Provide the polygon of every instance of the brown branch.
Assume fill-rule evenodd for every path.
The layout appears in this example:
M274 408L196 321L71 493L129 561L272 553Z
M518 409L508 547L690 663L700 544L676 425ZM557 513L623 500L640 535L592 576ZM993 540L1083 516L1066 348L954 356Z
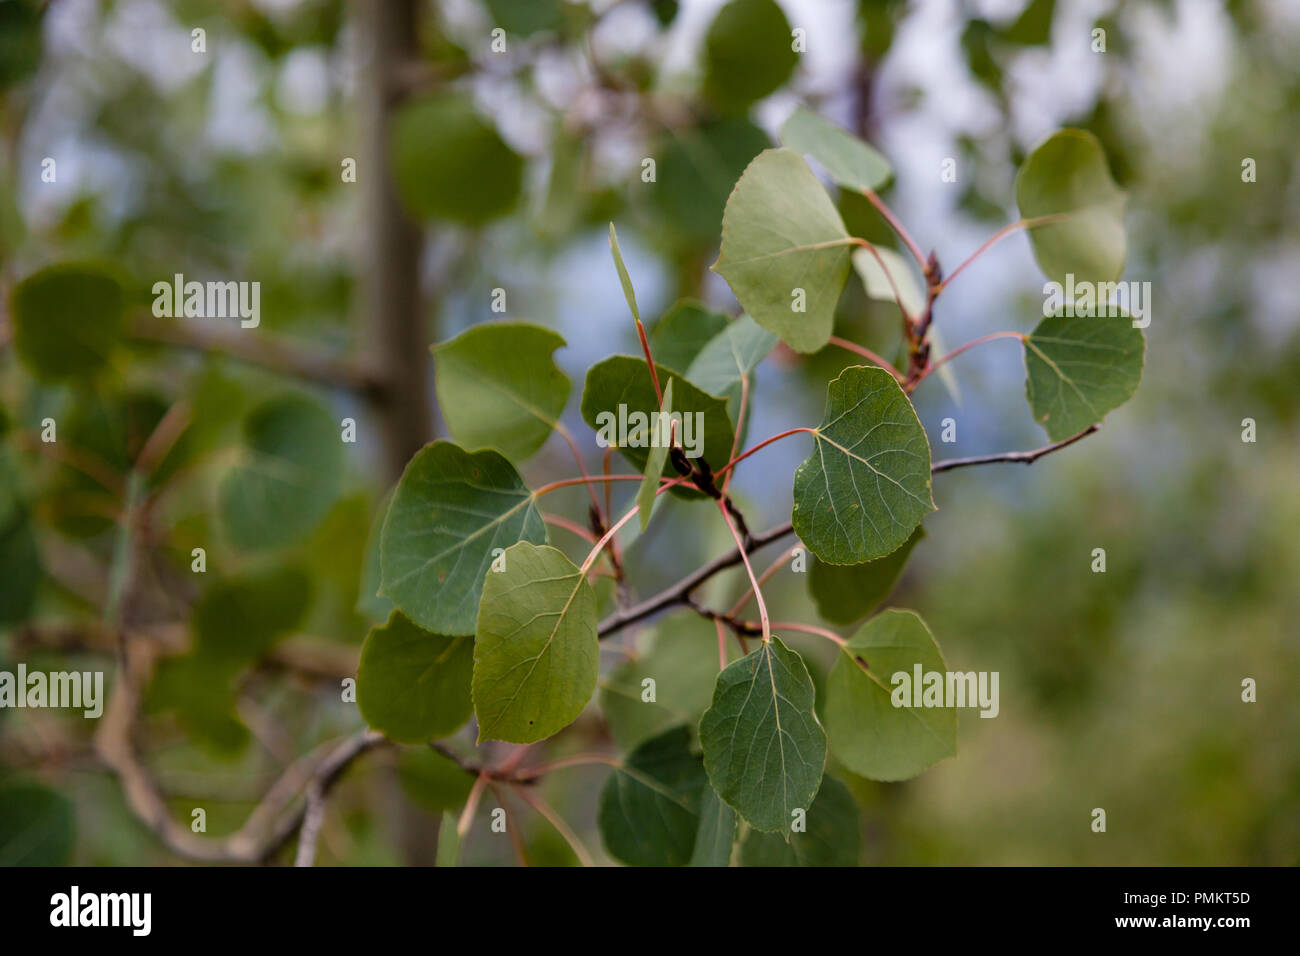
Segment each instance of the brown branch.
M730 552L703 566L677 583L640 603L613 613L600 623L598 630L599 637L604 638L617 632L627 626L650 616L667 607L684 603L688 600L691 591L718 573L742 562L742 554L739 548L733 548ZM751 537L748 550L752 551L781 538L793 531L792 524L788 522Z
M932 464L932 474L965 467L992 463L1013 462L1030 464L1043 456L1064 448L1077 442L1099 430L1100 424L1093 424L1074 435L1049 445L1034 450L1022 452L1009 452L947 460Z

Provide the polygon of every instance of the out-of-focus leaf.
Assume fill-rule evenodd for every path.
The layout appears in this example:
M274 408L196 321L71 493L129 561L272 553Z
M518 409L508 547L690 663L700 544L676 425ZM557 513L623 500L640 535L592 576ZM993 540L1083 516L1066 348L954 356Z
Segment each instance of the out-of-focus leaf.
M288 395L268 400L252 410L243 423L244 443L242 458L223 476L218 491L218 514L230 542L237 548L253 551L274 549L300 540L315 529L332 504L340 487L344 456L339 429L327 411L315 401L296 395Z
M824 167L838 185L855 190L875 190L888 181L892 174L889 163L880 153L845 129L801 107L789 117L781 128L780 136L783 145L799 153L811 156Z
M474 664L473 639L467 636L448 637L424 631L396 610L385 625L371 630L364 644L357 673L357 703L362 716L370 726L396 742L416 744L450 735L465 723L473 712L470 688Z
M73 806L69 800L57 791L33 782L10 780L0 785L0 867L27 866L64 866L70 861L74 844L75 822Z
M30 275L13 289L11 309L15 350L26 366L39 378L50 381L91 376L105 366L120 338L124 305L123 292L117 280L106 271L96 266L70 263L52 266Z
M807 810L806 831L789 833L787 840L783 835L756 831L750 833L741 846L741 864L748 867L809 867L828 866L851 867L857 865L861 845L860 812L848 788L838 780L826 776L812 804Z
M700 824L699 812L702 792L709 787L700 758L690 751L691 736L686 727L678 727L643 743L608 778L600 794L598 824L605 846L613 856L630 865L645 866L681 866L690 862Z
M718 105L731 109L741 109L775 91L791 76L798 60L793 44L792 29L780 6L773 0L733 0L718 12L706 33L703 50L706 94Z
M825 563L813 556L809 572L809 590L817 605L819 615L828 622L840 625L852 624L868 613L889 596L898 580L914 547L924 536L924 529L920 526L902 546L882 558L855 565L834 565Z
M502 139L493 125L478 112L469 97L461 93L441 93L414 100L401 107L393 121L391 155L396 188L409 209L416 217L451 220L469 225L478 225L509 212L516 204L522 183L523 161Z

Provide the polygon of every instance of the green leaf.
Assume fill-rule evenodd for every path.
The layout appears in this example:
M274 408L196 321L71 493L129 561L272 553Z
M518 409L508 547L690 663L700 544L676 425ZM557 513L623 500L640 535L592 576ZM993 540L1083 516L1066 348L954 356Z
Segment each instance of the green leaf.
M808 808L805 832L792 832L787 839L778 834L752 831L741 846L741 864L748 867L850 867L858 865L861 844L860 813L851 793L843 783L831 777L826 777L812 805Z
M556 365L551 354L566 343L561 336L550 330L524 323L495 323L476 326L450 341L432 348L436 363L436 388L441 412L454 439L466 449L494 448L517 463L533 455L545 442L561 417L571 389L571 382Z
M1026 395L1034 417L1054 442L1075 434L1094 423L1102 421L1106 413L1127 401L1135 392L1143 372L1145 342L1141 330L1133 328L1130 316L1067 317L1061 314L1044 318L1024 342L1026 373Z
M614 356L595 365L588 371L581 403L582 418L597 432L599 442L605 445L618 445L619 408L624 405L629 426L627 438L632 438L640 422L635 420L638 412L648 418L658 407L658 401L645 359L628 356ZM714 467L720 467L729 460L734 441L734 435L725 400L706 394L680 374L656 364L659 381L664 388L672 381L675 410L684 415L703 414L703 435L694 429L691 443L700 442L703 457ZM651 448L626 444L618 446L620 453L640 472L644 473ZM665 477L677 477L669 462L662 471Z
M490 12L494 23L513 35L526 36L543 31L555 31L565 23L564 7L560 0L485 0L485 4Z
M895 302L900 301L910 316L917 317L924 309L925 295L908 261L897 252L886 247L875 246L875 256L870 249L860 248L853 251L852 262L855 270L859 276L869 297L878 301Z
M473 702L479 725L479 740L495 739L528 744L549 737L575 720L595 691L599 661L596 598L582 571L558 550L521 541L507 549L504 555L505 570L488 572L483 588L474 647Z
M704 90L714 102L724 107L738 110L778 89L791 76L799 57L793 48L791 26L775 0L733 0L718 12L706 34L703 48L705 71Z
M816 446L812 455L799 466L794 477L792 518L796 535L822 560L830 564L858 564L888 555L904 544L926 514L934 510L930 489L930 453L928 439L907 396L890 373L877 367L853 366L829 383L826 413L814 436Z
M196 644L195 652L206 666L219 670L240 668L258 660L281 638L290 633L302 623L312 598L312 581L302 570L289 567L219 582L209 588L195 607L192 622Z
M905 543L893 552L876 560L854 565L834 565L823 562L814 556L809 571L809 590L817 604L819 616L826 621L838 625L852 624L864 616L886 599L893 590L913 548L924 536L924 529L919 525Z
M443 812L439 828L435 865L439 867L456 867L458 863L460 850L460 835L458 829L458 821L457 816L449 812Z
M761 327L747 315L727 324L698 354L687 370L686 377L706 393L727 397L729 414L734 424L739 413L742 395L742 380L750 376L777 344L776 337Z
M694 867L725 867L729 865L735 837L736 823L736 812L720 798L711 786L706 786L701 795L699 826L697 830L690 865Z
M728 326L729 320L725 314L710 311L698 302L685 300L676 303L651 328L649 338L656 364L685 374L699 353L711 340Z
M921 618L912 611L888 609L867 622L843 647L828 677L825 716L831 753L851 771L874 780L893 781L911 778L941 759L955 755L957 719L955 707L894 706L891 697L896 688L892 675L904 672L911 681L916 664L925 672L948 672L938 645Z
M43 269L27 277L14 288L11 299L14 345L17 354L32 373L40 379L51 381L92 376L106 366L121 335L124 305L122 288L114 277L99 267L80 264L60 264Z
M289 395L268 400L253 409L243 422L244 448L239 462L222 477L218 490L218 515L229 542L237 548L250 551L274 549L304 539L325 516L339 491L344 460L343 447L337 425L322 405L304 397Z
M638 866L683 866L691 860L700 823L699 813L702 793L708 786L700 758L690 752L690 733L686 727L677 727L642 744L608 777L600 795L597 822L604 844L611 855L625 863Z
M644 652L619 664L602 683L599 702L612 737L621 750L627 751L670 728L685 723L697 727L699 718L710 703L718 669L715 653L709 653L716 643L713 624L693 613L683 612L658 621ZM654 700L646 700L652 689Z
M812 156L823 166L838 185L858 191L875 190L888 181L892 174L888 161L873 148L843 128L803 108L799 108L787 119L780 132L780 139L783 144L799 153Z
M743 118L724 118L682 130L669 130L665 135L671 138L659 145L660 162L650 198L658 214L662 229L669 237L678 236L689 243L710 246L716 242L729 194L748 164L770 143L764 132Z
M641 531L645 530L649 522L658 496L659 480L667 460L671 439L671 433L666 433L652 425L651 430L653 436L645 467L643 471L644 477L639 487L636 502L640 509L638 514ZM663 403L661 408L659 421L667 422L672 413L672 397L673 381L670 377L663 388Z
M803 159L789 149L765 150L746 169L728 200L724 214L720 257L711 268L726 279L744 309L762 326L799 352L815 352L826 344L832 332L835 309L846 282L850 266L851 241L837 210ZM803 290L803 300L796 299L796 290Z
M609 240L612 254L625 298L630 311L636 323L641 324L640 315L635 296L635 291L621 254L614 225L611 221L609 225Z
M475 777L446 756L428 747L403 749L398 758L397 775L404 791L414 802L437 815L447 811L457 812L463 807L471 791Z
M0 583L0 630L26 620L34 606L41 577L40 557L36 538L28 515L22 507L14 507L6 514L0 513Z
M1117 280L1123 271L1126 254L1126 237L1124 225L1125 194L1113 181L1102 148L1092 133L1083 130L1067 129L1055 133L1033 151L1022 166L1016 181L1016 196L1021 216L1031 222L1029 236L1039 267L1048 278L1065 284L1067 275L1073 275L1075 281L1108 282ZM1051 216L1051 221L1035 225L1031 221Z
M381 537L381 594L391 599L410 620L433 633L456 635L473 634L484 578L498 550L523 540L538 544L546 542L546 529L534 499L511 463L493 450L471 454L453 443L438 441L423 448L408 462L389 506Z
M803 659L774 636L753 652L728 666L718 676L711 706L701 718L700 734L705 766L714 791L757 830L788 831L793 821L792 811L809 808L822 780L826 751L826 736L814 712L814 688Z
M362 716L371 727L400 743L420 743L450 735L465 723L472 714L471 683L474 664L473 639L467 636L448 637L424 631L396 610L385 625L371 630L364 644L357 673L357 703Z
M57 791L36 783L12 780L0 785L0 867L29 866L66 866L71 859L74 842L74 809L70 801Z
M425 96L402 105L393 120L390 151L393 175L398 193L412 214L420 218L445 219L469 225L479 225L509 212L516 204L522 185L523 161L502 139L493 125L478 112L468 94L453 92Z
M43 5L34 0L15 0L9 2L0 3L0 90L26 79L39 68L42 51L42 32L41 25Z

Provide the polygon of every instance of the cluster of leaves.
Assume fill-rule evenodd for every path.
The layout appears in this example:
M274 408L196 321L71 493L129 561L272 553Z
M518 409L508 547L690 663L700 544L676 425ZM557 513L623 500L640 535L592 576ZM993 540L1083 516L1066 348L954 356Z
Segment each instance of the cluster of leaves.
M782 129L784 148L763 151L744 171L726 203L717 271L727 280L745 312L733 319L687 301L674 306L647 337L611 226L611 247L645 355L613 355L588 370L580 405L587 424L620 407L648 422L658 411L700 415L704 426L702 459L628 442L617 450L641 477L636 504L615 523L593 503L593 548L581 566L548 542L548 526L538 501L558 486L632 479L624 475L583 476L530 490L517 469L557 430L572 387L552 358L565 341L551 330L513 322L483 324L434 349L440 399L453 440L435 442L413 456L391 498L379 537L380 593L394 604L390 618L367 638L358 683L359 705L369 724L398 741L417 743L445 736L475 717L479 739L532 744L562 731L588 706L597 690L603 607L616 599L589 579L603 557L620 579L614 535L636 512L646 524L656 499L669 489L681 508L714 502L735 532L724 476L751 453L736 454L754 371L779 341L799 352L819 351L831 341L834 312L851 271L857 270L870 294L898 302L913 362L909 372L853 364L828 384L824 420L808 429L815 447L793 476L792 529L815 558L808 586L825 621L853 626L886 599L932 510L930 443L911 403L910 390L930 372L927 327L944 284L935 261L918 258L921 282L903 257L851 235L804 155L812 157L839 188L869 195L892 174L886 160L866 144L814 114L799 110ZM841 648L820 700L803 659L769 628L760 593L761 624L695 608L740 635L759 635L761 645L718 669L709 642L677 616L665 619L646 653L612 670L599 701L613 737L627 752L601 792L599 826L610 854L635 864L726 863L743 820L743 862L833 862L857 854L857 821L846 789L825 775L828 753L852 773L887 782L912 777L956 750L956 713L951 707L897 708L890 703L891 673L947 670L938 644L918 614L890 608L869 619L846 639L815 625ZM1115 281L1123 265L1122 200L1095 139L1068 129L1048 139L1027 159L1017 184L1020 207L1039 265L1054 280ZM1048 315L1023 339L1030 410L1054 441L1095 425L1134 392L1143 364L1143 339L1125 316L1079 318ZM653 701L640 697L647 677L663 690ZM790 830L806 812L807 832Z

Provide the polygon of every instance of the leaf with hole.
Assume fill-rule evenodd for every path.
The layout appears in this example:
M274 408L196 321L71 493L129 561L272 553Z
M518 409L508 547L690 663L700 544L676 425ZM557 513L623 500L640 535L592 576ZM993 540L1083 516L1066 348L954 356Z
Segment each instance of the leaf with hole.
M889 555L905 543L925 515L934 510L930 489L930 452L928 439L907 396L890 373L878 367L850 366L829 384L826 414L814 434L815 450L795 471L792 518L795 532L817 557L830 564L859 564Z
M508 548L503 556L504 570L488 572L483 587L474 646L473 701L479 724L479 740L495 739L524 744L541 740L564 728L579 715L595 691L599 659L596 598L583 572L558 550L521 541Z
M557 426L570 393L572 383L553 361L553 352L567 343L554 331L525 323L492 323L476 326L449 341L433 348L436 366L435 380L440 410L456 443L469 450L495 448L512 461L522 462L537 452Z
M936 641L921 618L912 611L889 609L868 621L842 648L827 680L825 718L831 753L851 771L874 780L895 781L913 777L940 760L956 754L957 710L941 697L938 706L914 705L919 695L921 704L928 702L923 694L932 673L946 686L948 670ZM922 688L912 686L918 665L922 675ZM897 674L907 675L908 684L893 680ZM905 706L894 706L895 694Z
M538 544L546 542L546 529L536 502L511 463L494 450L470 453L452 443L439 441L422 448L408 463L388 508L381 535L381 594L391 599L408 618L428 631L448 635L474 634L484 577L498 552L522 540Z

